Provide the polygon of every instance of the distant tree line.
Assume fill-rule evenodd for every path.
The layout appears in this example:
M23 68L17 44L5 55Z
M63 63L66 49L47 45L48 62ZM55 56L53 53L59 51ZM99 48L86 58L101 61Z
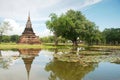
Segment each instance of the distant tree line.
M115 45L120 45L120 28L106 28L102 33L104 41L106 44Z
M2 39L1 42L8 43L9 42L13 42L17 43L19 38L19 36L17 35L12 35L10 36L6 35L2 35Z
M53 36L46 36L48 37L44 37L40 38L41 42L46 43L54 43L55 41L55 37ZM64 43L68 41L67 39L60 37L58 37L58 42L60 43Z

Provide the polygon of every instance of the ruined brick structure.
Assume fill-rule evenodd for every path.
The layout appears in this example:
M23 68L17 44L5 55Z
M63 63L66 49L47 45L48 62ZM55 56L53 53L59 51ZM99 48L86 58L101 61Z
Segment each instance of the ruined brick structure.
M20 44L40 44L40 41L38 36L36 36L32 28L32 24L30 18L30 14L29 12L28 18L25 29L21 36L20 37L19 41L17 42Z

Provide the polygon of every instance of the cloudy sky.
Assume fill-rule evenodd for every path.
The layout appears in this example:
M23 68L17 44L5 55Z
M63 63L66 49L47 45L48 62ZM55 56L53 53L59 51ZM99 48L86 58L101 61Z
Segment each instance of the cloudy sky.
M98 27L99 25L99 29L102 31L106 28L115 27L113 28L120 27L120 0L0 0L0 22L5 21L9 21L11 25L13 28L13 30L6 33L11 35L16 34L21 35L21 34L23 31L24 30L28 15L29 10L30 12L30 13L32 24L34 31L37 35L41 37L50 35L52 34L46 27L45 23L49 18L50 13L55 13L59 15L62 13L65 13L67 10L72 9L81 11L86 17L88 19L93 22L95 22Z

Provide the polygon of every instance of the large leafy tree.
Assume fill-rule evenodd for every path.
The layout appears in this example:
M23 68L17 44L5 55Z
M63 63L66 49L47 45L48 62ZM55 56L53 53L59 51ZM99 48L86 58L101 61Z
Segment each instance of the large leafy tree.
M79 38L80 40L84 40L86 42L90 45L93 44L94 40L96 42L100 41L100 31L99 31L97 26L92 22L86 19L84 15L82 15L82 13L80 11L68 10L66 14L62 14L59 19L59 24L60 24L58 28L56 29L59 29L58 35L62 35L61 36L72 41L74 46L78 45L77 44L77 39Z
M60 24L59 29L61 31L60 34L61 36L72 41L74 43L72 44L76 46L77 44L77 38L81 36L80 35L82 36L82 31L83 33L82 29L84 28L84 21L86 20L84 16L82 15L80 11L69 10L66 14L61 15L59 19Z
M62 36L62 37L72 41L73 45L76 46L77 46L77 39L80 38L78 39L83 40L85 41L89 44L93 43L92 42L92 40L97 40L95 39L99 40L98 37L95 36L99 33L99 31L95 24L92 22L86 19L84 15L81 15L83 14L79 11L69 10L64 14L62 14L59 18L56 14L52 14L51 21L47 21L46 23L49 29L55 33L55 36L57 33L57 36Z

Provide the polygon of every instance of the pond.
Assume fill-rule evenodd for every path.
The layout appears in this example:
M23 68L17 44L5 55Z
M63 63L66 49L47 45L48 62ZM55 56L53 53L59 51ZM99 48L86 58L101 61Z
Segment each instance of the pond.
M54 49L48 49L50 50L44 49L20 49L18 50L1 50L0 53L0 80L120 80L120 50L98 50L92 51L94 50L88 51L81 49L84 51L79 51L81 50L80 48L78 53L73 51L74 50ZM69 53L70 54L71 54L79 56L79 61L73 60L72 62L70 56L66 56L71 60L66 59L64 56ZM58 53L60 58L54 56L58 56ZM60 56L64 53L63 57ZM96 53L98 54L95 54Z

